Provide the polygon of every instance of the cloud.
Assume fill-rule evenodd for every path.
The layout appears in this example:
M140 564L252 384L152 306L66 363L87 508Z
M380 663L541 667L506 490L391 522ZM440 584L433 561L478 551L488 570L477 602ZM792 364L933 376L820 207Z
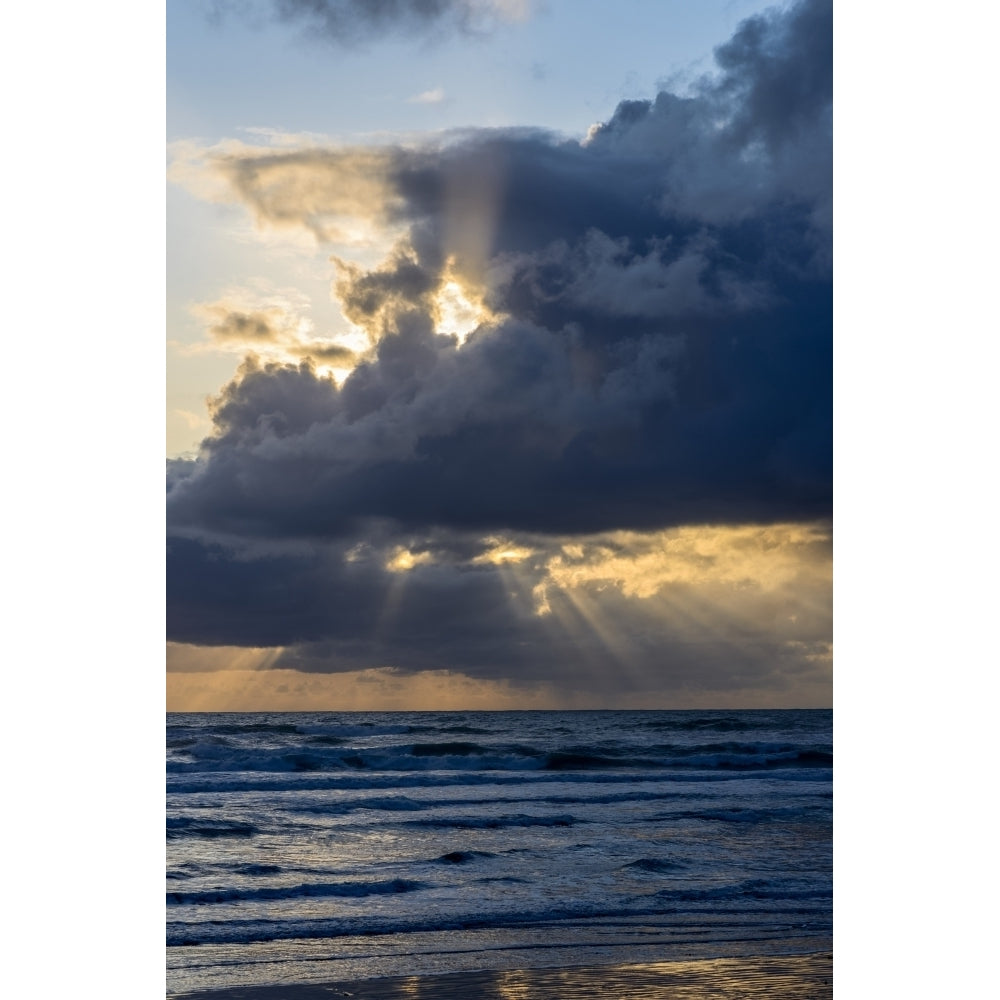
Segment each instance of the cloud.
M204 306L204 312L210 320L209 333L216 340L225 343L234 342L242 346L248 346L256 344L273 344L282 338L284 331L279 326L285 318L281 310L271 309L245 312L232 309L221 303Z
M264 671L230 669L224 672L172 673L167 674L167 711L363 711L368 710L409 711L544 709L563 706L565 698L544 683L532 682L516 685L509 682L476 680L449 670L428 671L407 675L389 668L373 668L330 676L277 668Z
M408 99L408 103L429 104L435 104L443 102L445 98L445 93L441 86L433 89L422 92Z
M808 688L815 694L830 678L830 532L826 525L672 529L652 534L617 533L579 538L543 536L401 536L372 524L350 544L279 549L187 539L171 540L170 630L176 641L199 649L206 645L252 646L242 655L185 652L169 665L178 670L245 669L248 663L307 672L349 672L380 664L410 674L447 668L471 679L572 687L587 697L640 692L770 688L793 698Z
M814 561L813 527L800 539L789 525L826 525L831 511L831 357L832 353L830 4L811 1L751 19L717 53L719 71L684 97L662 91L654 101L625 101L582 142L530 129L468 130L423 143L366 149L323 146L275 151L233 147L203 154L201 169L263 224L298 228L329 244L356 225L394 231L395 247L374 267L353 261L338 245L331 286L345 316L368 334L370 348L340 385L298 357L246 362L212 405L213 428L198 462L173 469L168 497L170 636L180 642L285 648L279 663L301 670L351 670L385 664L411 673L449 666L479 678L537 676L603 691L603 672L632 664L636 686L678 691L688 686L794 689L829 669L828 560ZM215 338L237 337L241 321L259 343L280 323L267 314L233 308L212 318Z
M267 18L298 27L304 38L344 47L352 47L391 36L417 37L429 40L438 40L455 33L468 37L488 35L503 23L523 20L530 14L531 0L259 0L249 3L232 0L215 0L209 15L217 22L230 15L240 16L252 24L258 24Z
M263 299L243 292L212 303L199 303L192 307L192 312L205 322L211 345L215 349L248 355L271 364L297 365L304 360L317 367L325 374L350 370L358 360L354 350L334 340L322 340L315 336L312 322L298 311L293 304L278 295ZM202 351L206 345L187 346L187 351Z
M273 476L299 487L287 507L257 493L255 522L262 532L330 537L370 514L393 519L408 527L595 531L698 523L810 519L830 513L832 301L829 260L829 90L811 84L794 106L795 128L778 129L773 104L759 97L764 76L786 79L797 65L813 79L829 48L810 31L823 4L811 3L744 25L725 51L725 71L690 99L663 93L653 102L624 102L585 145L536 132L482 129L434 146L366 151L330 149L221 157L218 167L258 217L324 233L327 219L340 213L408 227L383 264L367 269L338 256L334 291L347 318L367 331L374 350L329 397L315 398L308 372L267 370L286 384L305 378L301 398L318 402L302 439L262 440L260 415L245 410L245 425L231 420L210 447L211 459L170 501L174 523L224 522L228 511L249 503L241 483ZM441 295L448 280L463 282L481 298L488 319L461 343L438 332ZM815 165L820 137L825 135L826 166ZM815 44L817 53L792 51L792 43Z
M329 675L274 668L265 671L235 670L195 673L169 673L166 678L167 712L218 711L403 711L593 709L646 709L651 703L689 709L720 709L773 708L773 694L753 687L709 692L645 691L641 692L558 690L545 681L485 681L447 670L424 671L409 675L386 667ZM795 706L827 707L825 685L797 687Z
M351 149L329 150L306 149L289 152L260 151L257 155L234 152L217 156L214 162L218 173L227 180L235 197L254 208L257 220L279 227L305 227L320 240L329 240L343 235L343 221L369 217L383 222L393 209L394 197L387 183L387 172L391 165L391 154L381 150ZM380 210L373 214L373 205Z

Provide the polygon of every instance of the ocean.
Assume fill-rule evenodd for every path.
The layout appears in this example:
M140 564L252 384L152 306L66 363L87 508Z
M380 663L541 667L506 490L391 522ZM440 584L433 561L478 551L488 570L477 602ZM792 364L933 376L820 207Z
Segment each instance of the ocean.
M604 711L167 714L166 921L168 995L255 984L312 983L486 969L519 969L746 956L808 954L832 947L832 711Z

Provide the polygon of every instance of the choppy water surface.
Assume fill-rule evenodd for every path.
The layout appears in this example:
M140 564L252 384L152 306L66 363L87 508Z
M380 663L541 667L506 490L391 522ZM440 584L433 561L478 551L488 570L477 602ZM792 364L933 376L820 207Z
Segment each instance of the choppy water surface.
M167 903L168 993L258 983L301 983L477 969L507 969L822 951L831 947L832 712L824 711L690 712L635 712L172 714L167 719Z

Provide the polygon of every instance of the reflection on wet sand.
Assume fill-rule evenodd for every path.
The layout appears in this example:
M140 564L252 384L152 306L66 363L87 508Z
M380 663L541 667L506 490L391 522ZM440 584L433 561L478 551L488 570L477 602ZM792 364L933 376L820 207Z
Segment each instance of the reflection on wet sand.
M396 977L335 984L312 984L241 987L188 994L201 1000L327 1000L346 997L355 1000L560 1000L591 1000L597 996L617 1000L728 1000L829 1000L832 996L832 954L720 959L561 969L490 971L419 977Z

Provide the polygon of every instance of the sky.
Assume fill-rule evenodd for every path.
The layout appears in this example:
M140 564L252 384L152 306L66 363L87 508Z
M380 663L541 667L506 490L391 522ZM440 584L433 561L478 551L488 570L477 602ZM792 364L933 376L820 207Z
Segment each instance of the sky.
M455 1L176 3L167 5L167 702L169 710L676 707L828 707L832 701L832 32L830 3L609 3Z
M78 930L60 941L61 961L97 982L107 975L107 942L87 933L95 906L129 911L116 952L116 969L162 988L162 855L145 847L162 837L162 775L163 644L166 579L162 528L164 313L168 340L213 343L201 328L180 329L190 303L211 303L266 271L298 237L293 228L260 228L240 202L202 200L169 182L164 213L164 136L213 143L236 137L235 125L289 129L290 116L240 118L231 129L178 121L175 0L164 6L128 2L12 5L0 41L10 153L4 161L7 267L5 392L5 540L8 744L33 749L8 771L11 798L31 803L33 822L10 828L13 888L23 914L10 976L26 982L51 955L50 941L31 929L51 921L51 893L38 893L38 876L65 854L66 815L95 817L74 827L96 869L127 873L115 893L63 895L64 921ZM835 738L838 746L837 903L839 982L849 995L973 991L988 979L992 928L979 918L983 859L993 848L989 824L963 825L961 852L954 852L956 821L982 792L981 767L955 767L955 761L989 760L996 715L990 687L995 639L995 426L995 234L999 221L992 134L996 9L959 2L945 12L902 5L838 5L835 29L836 126L835 451L837 481ZM392 689L393 697L454 695L463 684L469 705L491 693L482 672L387 671L359 653L357 673L278 670L186 672L203 706L271 707L313 689L320 707L361 703L366 685ZM714 67L712 49L732 37L741 19L761 8L700 2L682 6L721 15L723 23L699 46L631 91L620 73L593 109L576 107L582 123L611 120L620 98L652 99L678 66ZM217 280L205 269L220 253L191 261L189 276L206 270L203 287L180 288L182 260L173 255L183 198L198 236L188 254L231 231L229 251L247 262ZM196 360L218 368L193 379L187 407L194 415L234 377L242 355L205 352ZM652 679L644 705L722 701L703 685L682 693ZM539 27L549 15L537 4L530 18L499 27L475 52ZM554 679L540 669L538 683L515 672L497 681L526 704ZM593 59L592 78L614 52L676 35L676 25L658 35L641 29ZM327 50L331 64L350 59L355 72L390 42ZM286 647L231 646L231 666L261 665ZM167 449L171 458L195 451L212 423L188 434L181 420ZM930 886L912 873L929 856L949 856L951 876ZM898 759L901 746L930 748L886 781L880 762ZM331 309L329 255L301 240L329 270L309 309ZM763 700L784 701L765 671L756 666L750 687ZM39 795L39 762L48 773L73 776L55 795ZM437 71L398 90L406 97L449 84ZM281 47L294 66L320 57L323 46ZM169 394L181 391L180 358L168 347ZM175 637L191 665L215 648ZM527 111L516 122L586 131ZM929 787L936 804L914 825L913 803L926 801ZM617 692L606 684L589 695L612 706ZM336 136L340 126L309 121L300 127ZM279 55L275 48L246 71L258 75ZM441 111L441 104L407 103L402 112ZM953 920L927 921L928 899ZM246 534L228 552L254 551ZM176 304L164 310L164 273ZM872 884L879 884L883 906L871 907ZM261 30L296 31L263 19ZM410 29L416 51L428 41ZM705 676L719 677L706 656Z

